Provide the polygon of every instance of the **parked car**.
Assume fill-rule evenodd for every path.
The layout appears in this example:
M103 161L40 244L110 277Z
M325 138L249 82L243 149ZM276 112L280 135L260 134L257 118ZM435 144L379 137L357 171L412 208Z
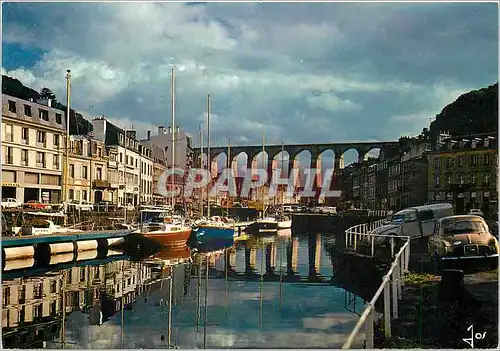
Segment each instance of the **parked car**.
M49 205L45 204L39 202L35 200L28 200L23 206L23 208L28 209L46 209L48 206Z
M436 223L434 234L428 240L427 248L429 255L439 263L447 261L458 260L476 261L481 260L491 260L492 269L498 265L499 247L499 242L491 233L485 221L482 217L473 215L460 215L441 218Z
M81 200L73 200L68 204L68 208L73 209L79 211L89 212L92 211L93 207L93 205L87 201Z
M11 208L20 208L22 207L22 203L18 202L15 198L4 198L6 199L2 199L1 206L2 209Z
M471 209L468 214L471 215L475 215L479 216L484 217L484 213L481 210L477 209Z
M452 205L447 203L439 203L441 204L436 204L413 207L405 209L394 214L391 218L389 223L377 228L373 232L374 234L385 235L389 235L408 236L412 238L419 238L428 237L433 234L436 220L446 217L454 215L454 213Z

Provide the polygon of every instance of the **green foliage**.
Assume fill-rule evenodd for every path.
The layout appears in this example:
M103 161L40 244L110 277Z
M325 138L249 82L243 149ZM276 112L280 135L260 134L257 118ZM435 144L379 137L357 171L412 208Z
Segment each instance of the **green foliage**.
M448 105L436 116L436 120L431 123L431 127L430 134L434 143L441 131L442 132L448 131L453 136L498 132L498 82L486 88L472 91L459 96L454 102Z
M45 87L41 89L39 94L41 98L51 99L53 103L56 103L57 101L56 95L48 88Z

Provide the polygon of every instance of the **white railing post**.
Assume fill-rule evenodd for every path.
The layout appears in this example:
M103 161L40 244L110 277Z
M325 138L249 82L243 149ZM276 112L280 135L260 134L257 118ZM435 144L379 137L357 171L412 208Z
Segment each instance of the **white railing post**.
M409 269L409 264L411 252L410 251L410 239L408 239L408 244L406 248L405 259L405 271L406 273Z
M394 258L394 237L391 237L390 240L391 257L392 258Z
M374 253L375 245L374 247L375 241L374 239L376 238L373 236L371 236L371 257L374 257Z
M397 270L397 266L396 264L395 268L392 273L391 285L392 287L392 315L394 319L398 319L398 295Z
M372 308L368 315L368 316L365 323L366 330L366 334L365 338L366 342L366 349L373 349L374 347L374 308ZM370 308L369 304L367 308Z
M354 239L354 250L356 253L357 244L357 240L358 236L359 235L355 234Z
M402 279L401 260L401 255L398 260L398 262L396 266L397 280L397 291L398 299L401 300L402 298L402 285L403 277Z
M348 246L348 241L349 229L344 232L345 238L345 247L347 250Z
M391 335L391 325L390 302L390 298L389 281L387 281L385 286L384 287L384 334L386 339L389 339Z

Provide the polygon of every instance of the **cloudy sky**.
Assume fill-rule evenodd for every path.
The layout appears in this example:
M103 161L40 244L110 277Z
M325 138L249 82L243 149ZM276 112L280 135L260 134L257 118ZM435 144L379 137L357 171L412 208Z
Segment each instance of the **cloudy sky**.
M133 124L144 136L145 130L170 121L170 68L174 63L177 68L177 120L181 127L196 136L199 124L204 122L207 92L212 94L212 144L225 145L229 137L233 144L259 144L264 130L267 143L301 143L372 140L396 140L399 136L419 133L441 109L464 92L490 85L498 79L498 52L497 37L498 11L495 3L405 3L313 3L309 4L229 3L192 4L172 3L3 3L2 73L18 78L26 85L38 90L45 86L55 91L60 101L65 99L65 70L72 70L72 105L84 114L105 115L125 126Z

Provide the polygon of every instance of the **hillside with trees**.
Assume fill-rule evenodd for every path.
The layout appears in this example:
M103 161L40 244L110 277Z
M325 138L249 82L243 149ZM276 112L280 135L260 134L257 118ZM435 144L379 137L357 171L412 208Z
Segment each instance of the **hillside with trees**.
M31 99L36 102L37 100L47 98L52 100L52 107L62 111L66 114L67 107L58 101L56 96L50 89L45 87L39 92L23 85L19 80L2 74L2 93L25 100L29 100ZM79 113L72 109L70 109L70 134L73 135L86 134L92 131L93 129L92 123L87 120Z
M453 136L458 136L471 134L490 133L498 133L498 82L486 88L471 91L460 96L455 101L448 105L436 116L436 120L431 123L430 132L433 143L437 138L440 132L448 132Z

